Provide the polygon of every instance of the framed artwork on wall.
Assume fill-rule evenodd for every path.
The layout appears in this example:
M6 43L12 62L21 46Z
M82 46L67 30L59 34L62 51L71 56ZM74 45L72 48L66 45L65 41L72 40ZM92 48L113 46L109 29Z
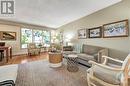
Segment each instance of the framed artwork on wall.
M128 32L129 27L128 24L128 20L121 20L123 21L112 22L114 23L104 24L103 27L103 36L104 38L117 37L128 37L128 34L129 30Z
M92 28L88 30L89 32L89 38L101 38L102 36L102 27L94 27L96 28Z
M78 32L78 37L79 39L83 39L87 38L87 29L79 29Z
M16 40L16 32L11 32L5 31L1 31L0 34L0 39L3 40Z

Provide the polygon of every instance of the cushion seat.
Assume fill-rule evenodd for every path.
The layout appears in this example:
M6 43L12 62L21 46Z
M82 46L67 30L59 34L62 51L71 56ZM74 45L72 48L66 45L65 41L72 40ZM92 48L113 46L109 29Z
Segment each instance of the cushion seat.
M114 71L97 66L95 66L94 65L93 70L91 69L90 71L93 71L93 75L99 79L100 79L108 83L116 85L119 85L120 83L121 72L115 71Z
M28 51L32 52L39 51L39 49L38 48L34 48Z
M84 53L82 53L78 54L78 56L79 58L87 61L91 60L95 61L95 60L93 55L89 55Z

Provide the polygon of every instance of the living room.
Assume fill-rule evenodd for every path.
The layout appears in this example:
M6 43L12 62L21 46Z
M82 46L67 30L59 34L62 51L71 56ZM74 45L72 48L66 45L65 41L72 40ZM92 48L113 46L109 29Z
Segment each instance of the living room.
M130 73L129 65L130 61L129 57L130 45L129 46L130 41L129 34L130 4L130 0L101 0L97 1L95 0L89 1L81 0L61 1L57 1L37 0L39 1L31 0L24 1L20 0L14 2L14 11L12 14L8 13L1 13L0 20L0 76L3 78L0 78L0 86L37 86L100 86L130 86ZM31 49L31 47L36 47L35 49ZM109 63L108 59L111 60ZM54 78L50 77L54 76ZM28 3L31 2L31 4Z

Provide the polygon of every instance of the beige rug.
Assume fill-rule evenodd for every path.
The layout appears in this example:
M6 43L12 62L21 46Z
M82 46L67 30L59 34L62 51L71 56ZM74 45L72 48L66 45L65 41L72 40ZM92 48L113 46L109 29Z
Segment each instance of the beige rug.
M79 66L79 71L77 72L69 72L66 67L66 66L65 62L62 67L58 68L51 68L49 65L48 61L37 61L28 63L24 64L21 64L19 65L18 74L16 81L16 86L87 86L86 71L87 68L85 67Z

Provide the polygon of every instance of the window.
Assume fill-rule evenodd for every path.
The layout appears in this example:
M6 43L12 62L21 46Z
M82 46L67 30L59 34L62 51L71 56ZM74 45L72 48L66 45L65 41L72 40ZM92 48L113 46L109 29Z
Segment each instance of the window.
M42 30L33 30L33 39L34 43L42 43Z
M50 44L50 38L51 40L50 33L49 31L48 31L43 31L43 42L46 44Z
M33 43L31 42L35 43L40 44L38 43L45 44L42 46L49 46L50 44L51 35L50 31L40 30L36 30L24 28L21 28L21 48L27 48L27 44L29 43Z
M27 44L32 42L32 30L30 29L22 28L21 31L21 45L22 43L21 47L23 48L27 48Z

